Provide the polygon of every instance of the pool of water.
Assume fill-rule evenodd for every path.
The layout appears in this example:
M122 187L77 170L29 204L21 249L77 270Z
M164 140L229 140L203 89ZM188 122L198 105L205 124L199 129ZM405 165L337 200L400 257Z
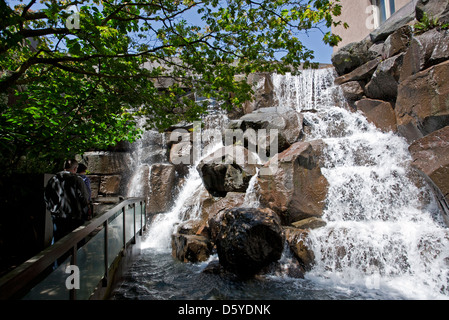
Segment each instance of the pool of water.
M127 271L122 282L113 293L111 299L116 300L325 300L390 299L406 299L411 298L393 290L384 291L374 288L367 283L343 283L335 279L326 279L306 275L304 279L290 277L284 274L272 273L257 276L251 279L245 280L240 279L231 274L213 274L204 272L207 265L213 261L218 259L216 255L211 257L208 262L198 263L185 263L178 261L172 257L170 251L151 248L146 248Z

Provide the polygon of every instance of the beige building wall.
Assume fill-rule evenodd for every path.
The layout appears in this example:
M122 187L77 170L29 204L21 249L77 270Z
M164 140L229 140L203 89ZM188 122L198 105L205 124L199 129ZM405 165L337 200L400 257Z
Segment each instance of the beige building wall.
M333 33L340 35L343 39L338 46L334 48L334 52L349 43L362 40L370 34L379 24L378 17L376 17L371 6L377 2L374 0L340 0L342 7L342 12L339 18L342 22L346 22L349 25L349 29L344 29L343 25L332 28ZM412 0L395 0L395 10L397 11Z

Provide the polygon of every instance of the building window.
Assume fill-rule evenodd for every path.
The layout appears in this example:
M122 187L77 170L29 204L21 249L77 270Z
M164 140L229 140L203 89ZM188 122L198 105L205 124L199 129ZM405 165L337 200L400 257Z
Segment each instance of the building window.
M389 18L395 11L395 1L393 0L378 0L376 1L379 8L380 18L379 16L380 24L381 24Z

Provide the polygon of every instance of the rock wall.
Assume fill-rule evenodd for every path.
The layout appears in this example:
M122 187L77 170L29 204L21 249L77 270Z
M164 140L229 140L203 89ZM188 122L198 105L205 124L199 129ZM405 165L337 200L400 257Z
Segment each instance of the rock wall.
M423 18L423 12L428 12L442 23L449 21L449 5L447 1L418 1L416 8L416 19L409 22L405 20L403 24L390 29L381 37L370 37L359 42L348 44L332 56L332 61L338 74L335 83L341 86L345 97L353 110L364 113L368 120L384 131L393 131L405 138L409 144L414 166L433 186L438 196L445 220L449 226L447 206L449 199L449 147L447 134L449 129L449 30L438 27L428 30L419 30L413 27Z

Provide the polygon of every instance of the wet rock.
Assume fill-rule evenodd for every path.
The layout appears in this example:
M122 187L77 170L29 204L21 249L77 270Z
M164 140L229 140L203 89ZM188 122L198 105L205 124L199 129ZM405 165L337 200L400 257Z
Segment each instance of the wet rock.
M206 237L198 235L193 235L177 233L172 236L172 255L179 260L185 262L199 262L206 261L209 257L211 253L211 245L209 241Z
M99 192L99 193L107 195L116 195L119 193L120 189L121 175L110 175L106 176L102 176L100 181Z
M399 132L401 133L407 129L405 134L414 133L417 135L408 137L408 139L411 142L421 137L417 133L425 135L442 128L449 124L449 83L448 79L449 71L449 60L417 73L401 82L398 88L398 95L395 110ZM414 132L409 128L414 128Z
M151 168L149 180L150 187L147 212L151 214L156 213L162 213L168 211L172 203L173 197L173 191L175 184L176 174L174 165L168 164L154 164Z
M328 182L321 172L320 164L321 166L320 158L324 143L320 140L309 142L300 142L296 143L263 166L271 168L273 174L260 175L258 178L258 193L260 201L263 205L273 210L280 216L283 223L288 224L306 218L314 216L319 217L322 215L328 188Z
M225 210L230 209L241 207L244 205L245 193L235 192L228 192L225 197L219 198L214 197L210 197L201 203L202 210L202 214L203 220L207 223L213 220L218 216L220 212ZM212 227L210 230L210 235L211 239L216 238L218 230L216 229L212 230Z
M268 209L240 208L235 208L222 211L210 222L210 226L216 236L213 240L216 244L220 264L227 270L243 278L252 277L269 264L280 259L282 253L285 240L279 219L275 213Z
M301 229L294 227L284 227L285 234L286 240L288 244L290 249L295 257L304 269L304 270L308 271L312 269L314 262L315 257L313 252L308 244L308 234L309 234L307 230Z
M397 132L396 116L393 107L391 103L386 101L370 99L363 99L356 102L355 104L358 110L362 111L369 122L373 123L376 127L380 129L384 132L392 131Z
M244 114L249 114L256 110L264 108L269 107L273 105L274 99L274 88L271 77L271 73L253 73L248 76L248 83L251 85L254 92L252 100L245 102L243 106L243 110ZM235 119L235 117L231 117L231 119Z
M206 157L198 164L197 169L203 181L205 187L211 195L216 196L223 197L229 192L245 192L249 184L250 179L256 174L257 159L245 148L241 146L235 146L231 145L221 148L212 154Z
M443 195L447 203L449 203L449 125L416 141L410 145L409 149L413 159L412 165L428 177ZM449 226L449 218L446 218L446 222Z

